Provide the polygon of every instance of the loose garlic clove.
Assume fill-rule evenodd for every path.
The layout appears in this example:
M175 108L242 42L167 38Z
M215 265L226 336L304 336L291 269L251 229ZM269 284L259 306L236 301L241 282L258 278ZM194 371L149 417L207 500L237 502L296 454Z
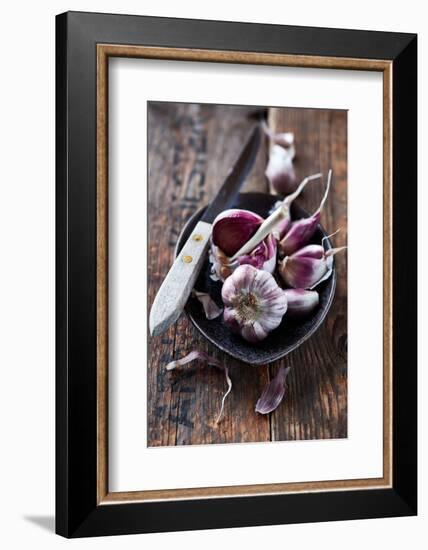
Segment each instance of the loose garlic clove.
M268 162L265 173L272 189L277 193L281 195L286 195L295 191L297 187L298 182L293 164L294 152L294 148L286 149L279 145L274 144L271 149Z
M271 143L268 163L266 169L265 174L270 184L271 191L283 195L290 194L296 190L298 182L294 168L293 161L295 155L294 138L294 134L290 132L276 133L267 126L266 122L262 122L262 127L265 133L268 137Z
M296 289L284 289L287 299L287 315L295 317L302 317L312 312L319 304L319 296L317 291L313 290L308 290L300 288Z
M334 248L327 251L320 245L313 244L304 247L293 254L285 257L279 265L279 271L285 283L289 286L296 289L312 289L330 277L333 269L333 256L342 250L347 247Z

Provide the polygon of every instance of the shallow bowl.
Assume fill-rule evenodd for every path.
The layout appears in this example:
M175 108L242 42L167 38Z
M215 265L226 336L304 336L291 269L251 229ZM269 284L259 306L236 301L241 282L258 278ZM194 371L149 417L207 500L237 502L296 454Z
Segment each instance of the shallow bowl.
M333 272L330 278L316 287L319 294L319 304L313 313L304 318L294 319L286 315L278 328L273 331L261 342L256 344L247 342L241 337L231 332L229 328L224 324L221 316L213 320L206 319L202 306L196 298L189 298L185 310L191 321L199 332L215 346L236 359L251 365L263 365L268 364L283 357L294 350L309 338L320 327L330 308L333 300L336 284L336 272L333 266ZM258 193L244 193L239 195L237 200L233 207L252 211L266 218L278 198L270 194ZM211 267L207 254L206 259L195 285L196 290L209 293L217 304L222 307L221 291L222 283L212 281L210 277ZM203 207L192 215L187 222L179 236L176 247L175 254L180 252L206 207ZM292 220L309 216L307 212L294 203L291 210ZM320 244L322 239L328 236L320 224L311 242ZM333 246L327 237L323 243L327 250Z

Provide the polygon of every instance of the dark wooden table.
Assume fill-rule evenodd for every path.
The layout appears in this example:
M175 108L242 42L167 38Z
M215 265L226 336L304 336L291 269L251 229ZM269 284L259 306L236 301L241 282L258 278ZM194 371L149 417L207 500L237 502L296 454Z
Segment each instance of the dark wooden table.
M305 343L282 360L265 367L254 367L240 363L219 351L202 337L184 316L163 335L149 339L148 356L148 445L152 446L342 438L347 437L347 277L346 254L340 254L336 256L337 289L333 305L321 328ZM159 103L150 102L148 110L149 205L148 304L152 304L155 295L173 260L174 247L179 233L189 216L213 196L236 158L259 113L257 109L246 107ZM325 175L330 167L334 170L334 182L322 216L323 226L331 233L340 228L340 233L332 239L337 246L345 245L347 240L347 111L284 108L268 110L269 123L275 129L295 132L297 156L295 165L298 178L320 171ZM171 380L165 370L165 365L195 349L204 351L228 363L234 388L226 400L224 418L220 424L215 424L221 399L227 387L223 375L214 368L196 369L192 375ZM288 396L271 415L263 416L254 412L255 404L263 388L281 364L292 367L288 380ZM268 184L264 174L269 146L265 140L243 191L268 191ZM312 183L298 201L309 211L316 210L324 190L324 184Z

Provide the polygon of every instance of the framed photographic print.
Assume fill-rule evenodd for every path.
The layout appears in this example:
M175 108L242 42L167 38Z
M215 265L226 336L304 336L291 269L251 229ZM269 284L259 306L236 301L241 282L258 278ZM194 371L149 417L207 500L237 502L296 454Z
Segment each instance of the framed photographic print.
M416 97L417 37L408 34L68 12L57 16L57 229L57 256L56 513L58 534L73 537L414 515L417 509L416 328Z

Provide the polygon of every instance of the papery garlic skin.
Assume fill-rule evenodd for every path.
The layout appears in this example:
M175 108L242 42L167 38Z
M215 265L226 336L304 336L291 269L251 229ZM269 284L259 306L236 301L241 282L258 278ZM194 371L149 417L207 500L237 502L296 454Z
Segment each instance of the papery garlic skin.
M168 372L175 371L191 362L196 361L200 364L213 366L218 369L224 372L228 388L222 398L220 411L216 420L216 425L220 422L224 409L224 405L226 398L232 389L232 381L229 375L229 368L226 364L222 364L217 358L210 356L204 352L195 350L180 359L175 359L166 365L166 369Z
M271 190L279 194L284 195L291 193L297 188L297 179L293 164L293 160L295 156L294 138L294 134L290 132L275 133L264 121L262 127L265 133L269 138L271 145L268 163L265 174L270 184Z
M325 251L322 245L311 244L304 247L293 254L285 257L279 265L278 269L285 283L292 288L312 289L330 277L333 270L333 255L347 247L336 248Z
M241 335L247 341L256 343L266 338L269 333L279 326L287 309L287 299L285 293L277 284L273 276L269 273L255 268L249 265L241 265L227 279L222 288L222 298L225 306L223 317L225 324L234 332Z
M296 289L284 289L287 299L287 316L289 315L295 317L302 317L307 315L313 311L319 304L319 295L317 291L313 290L308 290L300 288Z
M224 252L212 242L211 243L209 254L209 260L211 264L211 279L215 281L225 281L233 272L239 265L238 261L231 262L230 258L224 254Z

